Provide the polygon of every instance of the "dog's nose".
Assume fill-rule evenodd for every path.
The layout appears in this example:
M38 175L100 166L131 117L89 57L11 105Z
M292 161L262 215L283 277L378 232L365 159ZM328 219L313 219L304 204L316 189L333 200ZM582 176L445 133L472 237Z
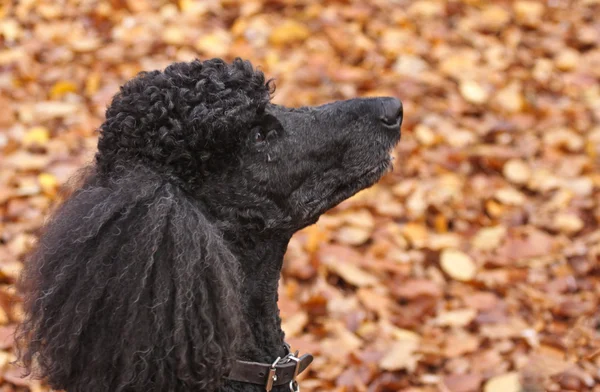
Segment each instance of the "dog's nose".
M382 109L380 120L387 126L394 127L398 127L401 123L403 115L403 107L401 101L392 97L380 98Z

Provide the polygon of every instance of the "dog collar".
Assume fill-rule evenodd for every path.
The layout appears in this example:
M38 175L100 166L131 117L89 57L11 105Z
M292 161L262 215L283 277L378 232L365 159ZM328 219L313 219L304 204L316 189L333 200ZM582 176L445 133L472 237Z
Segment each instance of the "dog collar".
M232 368L226 378L230 380L261 385L264 385L266 392L270 392L274 386L278 386L288 384L292 392L299 392L300 388L296 379L313 361L313 356L308 353L298 357L298 351L292 353L288 344L284 343L288 353L284 358L279 357L271 364L237 360L233 364Z

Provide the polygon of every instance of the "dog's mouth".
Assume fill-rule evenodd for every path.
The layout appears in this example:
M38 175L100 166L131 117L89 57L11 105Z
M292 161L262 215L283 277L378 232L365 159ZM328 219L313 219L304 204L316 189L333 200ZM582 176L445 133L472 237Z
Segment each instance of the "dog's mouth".
M402 123L402 118L400 118L393 122L386 121L382 120L382 123L383 127L392 131L396 131L400 132L400 128Z

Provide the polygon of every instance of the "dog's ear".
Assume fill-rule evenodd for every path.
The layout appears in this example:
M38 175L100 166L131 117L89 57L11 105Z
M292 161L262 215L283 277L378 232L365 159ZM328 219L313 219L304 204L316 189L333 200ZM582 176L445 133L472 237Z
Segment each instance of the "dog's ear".
M27 369L47 379L52 388L91 392L203 390L210 391L218 388L234 356L241 323L238 265L215 227L209 222L199 206L180 189L144 168L138 168L102 181L93 170L81 186L54 213L46 225L36 248L27 261L20 283L24 298L25 319L17 333L20 360Z

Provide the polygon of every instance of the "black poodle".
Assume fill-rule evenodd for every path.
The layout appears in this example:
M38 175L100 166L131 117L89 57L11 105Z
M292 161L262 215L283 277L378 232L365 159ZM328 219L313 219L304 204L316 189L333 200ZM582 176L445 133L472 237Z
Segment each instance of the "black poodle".
M269 103L273 87L248 61L236 60L231 64L215 59L172 64L163 71L144 72L123 86L107 110L94 163L82 172L77 188L52 215L26 265L20 284L24 297L25 319L17 333L20 362L31 372L46 379L53 388L76 392L125 392L264 391L266 386L243 381L229 375L237 360L270 364L287 354L277 304L277 289L284 252L293 233L317 220L320 215L343 200L377 181L390 165L390 151L399 140L402 105L396 98L351 99L317 107L289 108ZM288 391L290 387L276 382L273 391Z

